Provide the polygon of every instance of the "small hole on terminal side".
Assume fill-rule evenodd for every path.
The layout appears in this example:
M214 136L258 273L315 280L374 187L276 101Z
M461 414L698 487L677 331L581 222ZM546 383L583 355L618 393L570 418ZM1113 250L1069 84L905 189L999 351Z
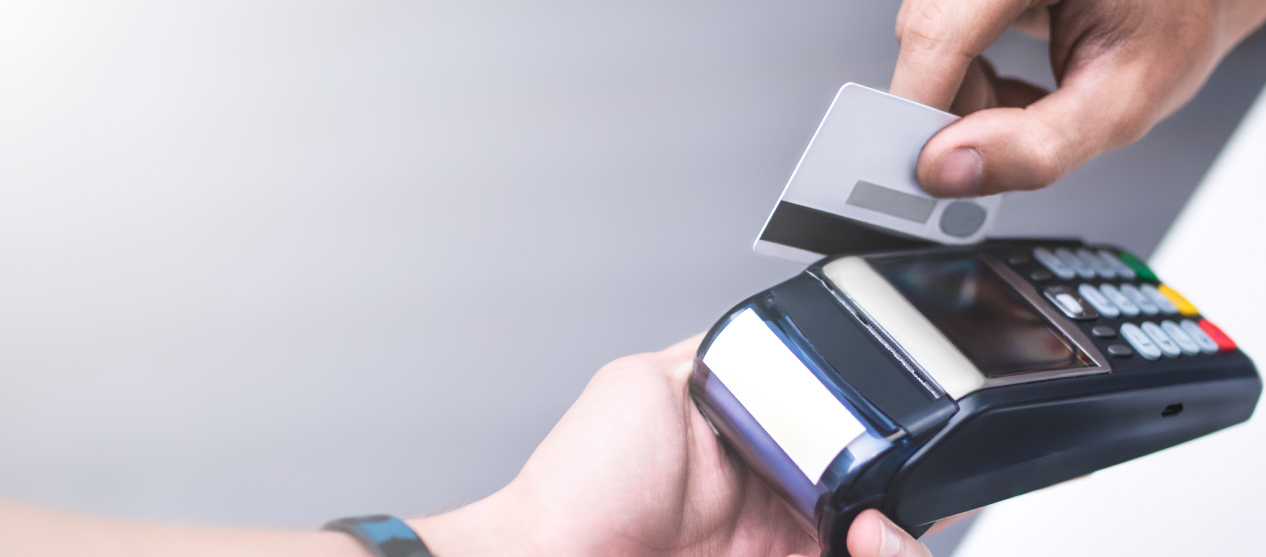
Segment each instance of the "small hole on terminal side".
M1183 411L1183 404L1179 403L1173 404L1167 406L1162 410L1161 415L1162 418L1169 417L1179 414Z

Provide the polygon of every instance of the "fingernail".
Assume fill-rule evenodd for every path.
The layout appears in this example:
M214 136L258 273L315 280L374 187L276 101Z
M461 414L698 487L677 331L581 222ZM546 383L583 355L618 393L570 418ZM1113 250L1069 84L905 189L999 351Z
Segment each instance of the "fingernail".
M902 546L902 535L893 524L885 520L881 521L882 529L880 555L883 557L895 557L901 552Z
M970 197L979 195L982 188L983 174L983 162L980 152L973 148L957 148L941 157L931 175L931 188L935 194L951 197Z

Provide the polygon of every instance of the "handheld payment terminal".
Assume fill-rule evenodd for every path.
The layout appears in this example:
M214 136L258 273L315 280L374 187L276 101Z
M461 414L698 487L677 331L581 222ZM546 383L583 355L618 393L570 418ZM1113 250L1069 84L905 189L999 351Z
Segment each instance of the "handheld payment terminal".
M711 329L698 351L690 392L716 432L780 495L829 556L847 556L845 541L851 520L864 509L877 508L916 537L938 520L1124 462L1248 420L1263 388L1254 364L1223 332L1137 258L1121 250L1069 240L1021 240L837 256L824 259L793 278L740 303Z

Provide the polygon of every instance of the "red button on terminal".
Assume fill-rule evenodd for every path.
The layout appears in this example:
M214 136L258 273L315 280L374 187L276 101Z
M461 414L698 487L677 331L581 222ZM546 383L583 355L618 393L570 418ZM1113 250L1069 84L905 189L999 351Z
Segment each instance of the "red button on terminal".
M1198 324L1201 329L1215 341L1220 351L1227 351L1236 350L1236 343L1226 335L1222 330L1212 323L1205 319L1201 319Z

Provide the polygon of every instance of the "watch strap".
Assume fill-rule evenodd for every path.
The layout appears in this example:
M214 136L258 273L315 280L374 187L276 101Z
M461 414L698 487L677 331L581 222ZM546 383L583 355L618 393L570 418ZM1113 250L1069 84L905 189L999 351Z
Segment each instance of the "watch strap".
M343 532L353 536L368 548L375 557L434 557L418 535L404 521L389 515L366 515L336 519L324 525L322 530Z

